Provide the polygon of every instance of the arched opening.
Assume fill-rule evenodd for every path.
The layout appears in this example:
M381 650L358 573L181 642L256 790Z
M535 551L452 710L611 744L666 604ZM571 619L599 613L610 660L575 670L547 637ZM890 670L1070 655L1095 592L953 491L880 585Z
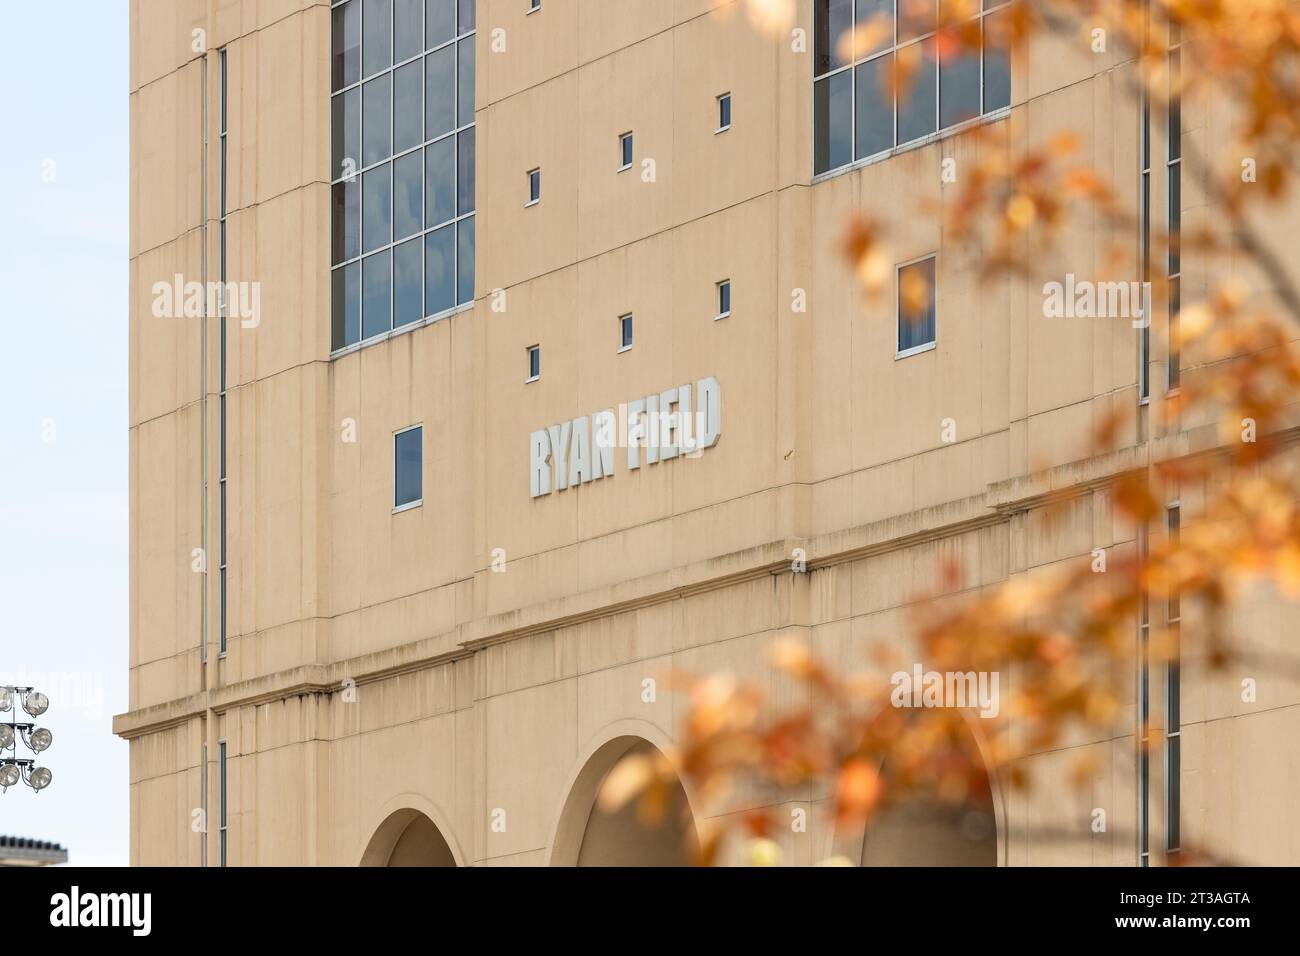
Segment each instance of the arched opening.
M605 780L620 761L633 756L658 754L654 745L640 737L624 736L610 741L595 752L580 771L563 809L550 864L586 867L668 867L692 865L698 842L688 798L679 779L669 786L661 812L655 820L643 820L640 801L634 799L613 812L598 805L597 796Z
M929 785L914 786L880 811L863 834L860 864L868 867L927 866L992 867L998 865L998 828L994 789L988 773L978 730L973 727L969 715L959 714L948 728L949 746L965 760L969 769L960 776L965 790L960 800L944 799ZM888 777L888 765L883 769Z
M414 809L403 809L392 813L377 829L364 854L360 865L379 867L453 867L457 864L452 850L435 824L425 815Z
M957 805L949 804L929 795L914 795L880 813L868 828L864 836L861 864L868 867L925 866L991 867L997 865L997 832L991 796L986 801L978 798Z

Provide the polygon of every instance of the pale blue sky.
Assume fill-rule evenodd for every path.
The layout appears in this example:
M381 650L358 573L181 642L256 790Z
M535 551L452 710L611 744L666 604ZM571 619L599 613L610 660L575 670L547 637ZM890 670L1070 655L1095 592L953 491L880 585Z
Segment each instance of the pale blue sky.
M89 865L128 863L128 746L111 735L111 715L126 709L128 649L128 443L127 366L129 77L127 0L72 0L66 3L6 3L0 41L0 330L0 683L34 680L51 696L51 710L37 722L52 729L56 740L43 759L55 774L52 786L38 796L21 784L0 796L0 832L63 842L73 863Z

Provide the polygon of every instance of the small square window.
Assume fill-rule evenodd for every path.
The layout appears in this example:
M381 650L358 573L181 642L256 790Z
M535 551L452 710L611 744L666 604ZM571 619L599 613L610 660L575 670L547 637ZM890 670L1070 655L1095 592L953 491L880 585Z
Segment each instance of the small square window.
M728 317L731 311L731 280L727 279L721 281L716 284L717 291L718 311L714 319L722 319Z
M422 503L422 426L415 426L395 433L394 438L395 459L394 498L394 511L412 508Z
M897 272L897 300L898 306L897 353L898 357L933 348L936 343L936 256L930 256L899 266Z
M530 0L528 12L530 14L536 12L541 9L541 0Z
M528 376L525 382L533 382L540 378L540 345L532 345L527 348L528 362Z
M628 132L620 135L619 139L620 159L620 171L629 169L633 164L633 132Z
M627 314L619 317L620 337L620 352L626 351L631 349L633 342L633 314Z
M529 198L526 204L530 206L540 202L541 176L540 168L536 168L528 172L528 192Z
M724 93L717 98L718 108L718 129L715 131L720 133L729 129L731 125L732 106L730 93Z

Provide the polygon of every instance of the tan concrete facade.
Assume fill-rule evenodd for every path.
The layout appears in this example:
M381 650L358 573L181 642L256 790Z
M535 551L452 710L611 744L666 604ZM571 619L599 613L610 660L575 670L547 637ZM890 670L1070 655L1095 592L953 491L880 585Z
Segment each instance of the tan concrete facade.
M1102 234L1074 231L1035 281L979 284L979 257L948 244L923 204L953 201L940 164L991 147L1018 152L1066 127L1083 133L1088 156L1136 202L1139 112L1126 87L1133 64L1054 39L1015 53L1010 114L993 122L996 147L953 135L813 184L811 56L755 29L733 1L549 0L532 16L525 0L479 0L477 44L477 276L474 308L333 358L330 337L330 3L307 0L132 0L131 467L131 708L114 726L131 744L132 863L218 865L221 743L225 742L228 865L347 865L437 861L468 865L678 862L665 847L624 843L619 823L589 817L598 780L632 746L671 747L687 703L664 690L647 702L644 683L673 667L758 678L788 702L792 691L768 672L766 648L775 636L798 635L844 669L861 669L873 643L906 644L908 605L939 587L945 562L958 562L971 589L1134 544L1135 531L1115 519L1108 480L1169 447L1205 443L1192 422L1184 436L1152 435L1153 409L1138 403L1138 337L1126 321L1043 319L1042 282L1101 271ZM1251 863L1300 863L1300 824L1292 810L1300 769L1300 684L1258 673L1261 705L1241 704L1234 680L1201 681L1190 666L1184 678L1182 787L1184 836ZM1136 710L1131 700L1108 739L1082 740L1034 761L1048 788L1031 800L994 781L997 864L1137 863ZM532 431L710 375L723 387L723 436L708 452L531 498L527 451ZM228 277L261 284L260 325L228 324L228 653L217 653L217 322L154 317L151 288L158 280L216 278L216 54L224 48L229 70ZM838 250L844 218L867 208L895 229L897 261L938 253L937 348L896 360L893 292L866 301ZM831 833L823 794L808 792L808 831L783 837L790 863L862 852L862 834ZM393 514L393 432L423 423L423 505ZM1275 642L1298 621L1295 607L1260 596L1241 617L1263 643ZM1087 457L1088 431L1115 407L1131 412L1129 428L1112 453ZM1216 113L1190 103L1184 111L1186 149L1215 140ZM1061 789L1060 775L1085 750L1100 768L1083 792ZM1161 862L1161 761L1154 756L1150 800L1153 862ZM616 173L616 137L636 132L637 170ZM1151 404L1162 401L1164 341L1154 335ZM524 172L545 170L543 201L524 207ZM636 314L635 348L617 352L617 316ZM1054 517L1041 507L1045 493L1068 486L1079 493ZM715 322L715 282L732 280L732 315ZM733 128L716 135L716 95L733 94ZM1190 185L1182 193L1187 225L1210 215ZM525 348L542 343L541 379L525 384ZM1046 822L1079 836L1048 843L1023 834ZM1153 217L1163 219L1163 167L1153 170ZM1108 833L1089 831L1094 807L1108 810ZM1193 516L1203 490L1185 488L1180 503ZM1184 288L1206 287L1189 254ZM811 32L812 3L801 0L798 25ZM807 554L808 573L790 573L796 548ZM638 176L642 158L655 160L655 182ZM195 572L195 549L207 547L207 573ZM491 52L498 27L508 51Z

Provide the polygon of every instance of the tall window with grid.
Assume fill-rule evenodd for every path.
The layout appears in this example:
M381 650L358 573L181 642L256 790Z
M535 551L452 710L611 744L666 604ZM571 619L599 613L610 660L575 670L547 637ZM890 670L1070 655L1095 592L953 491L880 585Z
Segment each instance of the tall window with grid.
M957 54L940 55L941 24L939 0L814 0L814 174L823 174L925 139L967 121L1010 106L1010 64L1005 42L1008 0L985 0L972 4L972 16L960 24L943 24L943 29L975 30L980 38L978 50L963 49ZM894 76L910 76L910 82L895 91Z
M398 329L444 316L473 301L475 254L475 56L476 0L343 0L332 5L331 110L332 345L335 351L385 336Z

